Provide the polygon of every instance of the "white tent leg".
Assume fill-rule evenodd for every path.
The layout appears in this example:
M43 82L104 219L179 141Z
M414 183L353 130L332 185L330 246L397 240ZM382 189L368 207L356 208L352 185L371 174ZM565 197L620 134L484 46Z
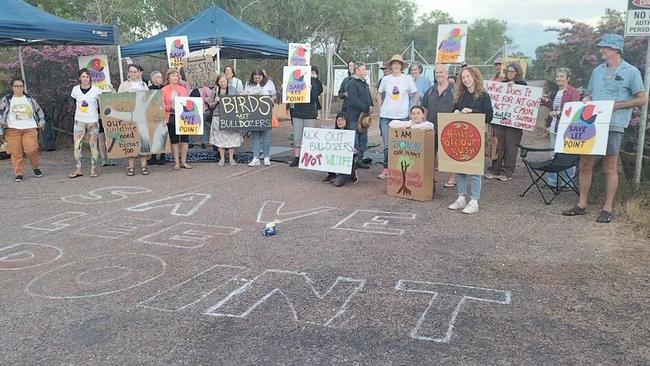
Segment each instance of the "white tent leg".
M217 69L216 67L217 73L219 73L221 69L220 48L217 48L217 55L216 53L217 58L216 63L217 61Z
M22 51L22 47L20 46L18 46L19 56L19 60L21 72L21 76L23 80L24 86L24 91L27 91L27 86L25 73L24 69L24 65Z
M123 67L122 62L121 47L119 44L117 47L118 69L119 69L119 78L120 84L124 81L123 76Z

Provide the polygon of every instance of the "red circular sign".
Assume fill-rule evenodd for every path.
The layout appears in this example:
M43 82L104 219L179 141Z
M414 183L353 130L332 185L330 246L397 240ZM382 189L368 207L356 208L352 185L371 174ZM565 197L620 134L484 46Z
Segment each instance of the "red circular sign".
M440 138L443 149L448 156L455 161L464 162L474 159L480 152L482 141L481 135L478 129L473 125L469 123L461 121L457 121L448 124L441 132Z

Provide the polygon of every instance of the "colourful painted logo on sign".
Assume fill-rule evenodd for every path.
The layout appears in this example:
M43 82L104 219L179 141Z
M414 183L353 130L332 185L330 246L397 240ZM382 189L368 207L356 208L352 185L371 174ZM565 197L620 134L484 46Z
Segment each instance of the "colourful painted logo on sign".
M582 107L575 112L564 134L564 150L566 153L587 154L591 152L596 142L596 127L595 122L597 117L596 106L590 104ZM568 117L571 114L572 110L570 108L565 111Z
M306 84L304 79L306 74L302 74L301 69L296 69L291 73L288 84L287 89L289 93L299 93L303 92L306 88Z
M96 84L98 84L97 86L101 88L103 86L107 83L106 76L104 72L105 65L106 66L100 58L95 58L90 60L86 67L90 71L91 81Z
M181 58L185 56L186 54L184 48L184 44L182 39L176 39L172 44L172 46L170 52L169 57L174 58Z
M475 126L467 122L457 121L448 124L443 130L440 137L442 146L446 154L452 159L459 162L466 162L475 159L481 150L482 140L481 134Z
M200 124L201 120L199 113L198 106L193 101L189 100L183 105L183 111L180 117L182 121L186 124L191 125L196 125Z
M441 55L437 58L442 62L448 63L450 62L454 62L461 56L462 40L463 36L461 28L451 28L451 31L445 35L445 38L441 42L438 47L438 53Z
M306 50L303 46L298 46L295 50L292 56L291 57L291 65L296 66L308 65L307 64L306 55L307 51Z

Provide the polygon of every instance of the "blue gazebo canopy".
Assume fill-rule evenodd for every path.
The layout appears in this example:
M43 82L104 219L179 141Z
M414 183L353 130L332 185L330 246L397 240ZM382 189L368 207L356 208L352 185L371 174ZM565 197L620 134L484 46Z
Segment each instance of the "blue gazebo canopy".
M224 58L235 59L259 59L286 58L288 54L288 44L262 31L251 26L228 13L218 6L213 6L184 22L176 26L147 39L122 47L121 51L123 57L136 56L147 54L166 52L165 38L175 36L188 36L190 51L198 50L214 46L221 47L220 56Z
M19 0L0 0L0 9L4 9L0 13L0 46L50 45L114 45L118 43L116 26L92 24L74 22L53 15Z

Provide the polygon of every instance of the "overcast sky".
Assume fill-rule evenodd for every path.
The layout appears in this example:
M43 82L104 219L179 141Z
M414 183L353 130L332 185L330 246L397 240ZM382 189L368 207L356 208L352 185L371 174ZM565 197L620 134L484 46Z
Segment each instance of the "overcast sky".
M595 25L607 7L619 10L627 10L627 0L528 0L521 1L507 0L461 0L445 1L415 0L419 7L419 13L424 14L436 9L449 13L455 20L465 20L470 22L478 18L496 18L506 20L509 28L508 35L513 38L518 50L533 58L536 47L556 40L556 32L543 32L547 27L556 25L559 18L568 17L580 21Z

